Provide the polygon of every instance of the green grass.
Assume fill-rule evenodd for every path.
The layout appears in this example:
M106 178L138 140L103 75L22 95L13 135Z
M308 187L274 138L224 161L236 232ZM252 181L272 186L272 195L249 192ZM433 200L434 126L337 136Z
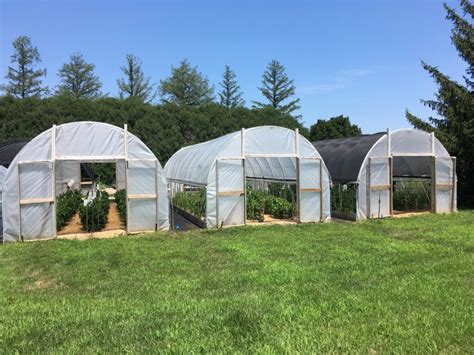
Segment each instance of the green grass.
M151 352L161 351L185 353L192 352L383 352L398 353L417 352L474 353L473 315L474 303L474 211L450 215L429 215L421 217L349 223L334 223L287 226L229 228L221 231L199 231L176 235L163 233L153 235L82 241L51 241L11 244L0 247L0 352Z

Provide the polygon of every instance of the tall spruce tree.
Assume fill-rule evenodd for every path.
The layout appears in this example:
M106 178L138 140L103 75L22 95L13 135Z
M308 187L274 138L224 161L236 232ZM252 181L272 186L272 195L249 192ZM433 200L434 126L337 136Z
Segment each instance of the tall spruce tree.
M285 72L285 68L278 60L272 60L267 67L267 68L262 77L262 87L257 88L262 92L262 95L269 101L265 103L253 101L253 107L255 108L272 107L279 110L285 114L290 114L299 109L298 103L300 98L288 101L290 102L285 103L283 102L290 99L295 93L294 80L290 80Z
M101 90L102 84L99 79L94 73L95 65L86 62L81 53L73 53L70 57L70 61L62 66L58 73L60 80L56 93L59 95L64 95L73 97L78 99L83 98L92 99L101 97Z
M228 108L240 107L244 106L245 102L242 98L243 94L237 82L235 73L232 70L229 65L225 65L225 70L223 75L223 79L221 83L219 83L222 89L219 93L220 100L220 104Z
M151 83L151 78L145 76L142 67L142 63L139 58L132 54L126 54L126 65L120 68L126 78L118 79L117 82L119 89L119 93L120 99L134 97L140 98L144 102L148 102L153 101L157 93L155 89L156 85Z
M188 60L184 58L178 67L172 67L172 72L170 77L160 82L160 90L162 101L165 103L174 103L178 105L198 106L210 103L213 101L214 88L210 86L208 80L202 73L198 72L197 67L192 67Z
M46 69L35 69L35 66L41 62L40 54L37 48L33 46L29 37L25 36L19 36L13 43L14 52L11 56L11 62L12 66L9 66L5 78L8 79L8 83L1 86L1 90L8 94L21 99L28 97L40 97L48 92L48 88L42 86L42 77L46 75Z
M472 21L474 17L474 6L467 0L461 0L463 15L459 15L456 11L444 4L447 14L446 19L452 22L453 26L451 34L452 41L460 56L467 64L466 75L463 84L457 82L441 72L438 68L422 62L423 68L427 71L437 84L439 88L435 100L421 100L425 105L437 113L438 117L429 117L427 121L418 118L407 111L406 118L414 127L428 131L433 131L447 148L451 155L457 156L457 173L459 184L459 199L461 204L474 205L474 94L473 90L474 60L474 29Z

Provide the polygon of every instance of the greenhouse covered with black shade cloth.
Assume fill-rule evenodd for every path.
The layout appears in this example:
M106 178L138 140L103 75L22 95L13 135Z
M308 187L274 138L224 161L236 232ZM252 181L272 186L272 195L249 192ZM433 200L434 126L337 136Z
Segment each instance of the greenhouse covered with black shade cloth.
M7 169L15 157L20 151L29 141L28 139L17 139L13 140L7 141L0 143L0 165L5 166Z
M345 185L352 184L356 185L355 208L355 219L378 218L393 215L393 178L415 178L430 179L432 187L431 211L436 212L451 212L456 210L456 187L455 158L451 157L439 140L432 134L417 129L401 129L401 130L382 132L354 137L324 140L312 142L322 157L329 171L333 183Z

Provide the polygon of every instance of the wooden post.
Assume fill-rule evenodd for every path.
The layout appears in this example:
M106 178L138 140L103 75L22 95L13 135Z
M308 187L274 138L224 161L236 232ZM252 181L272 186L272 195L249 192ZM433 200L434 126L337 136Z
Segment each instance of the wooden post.
M130 233L130 216L129 197L128 199L129 191L129 172L128 151L128 128L127 124L124 124L124 148L125 170L125 177L126 199L126 234Z
M17 190L18 197L19 217L19 240L23 241L22 231L22 227L21 208L21 182L20 178L21 174L20 171L21 165L19 162L17 165L18 185L18 192Z
M52 163L51 167L52 169L51 176L52 181L53 215L53 235L56 239L57 237L57 218L56 213L57 215L56 196L56 125L53 125L52 130L52 148L51 157Z
M390 187L389 191L390 205L389 211L391 217L393 214L393 157L391 156L387 159L389 159L389 183Z
M319 169L320 187L320 221L323 221L323 183L322 164L322 159L318 159L319 161Z
M368 219L371 219L371 159L373 158L369 158L368 163L368 184L367 182L368 190L367 213Z
M242 164L243 184L244 204L244 224L247 224L247 194L246 185L247 187L246 180L246 171L245 150L245 128L241 128L241 152Z
M156 205L156 224L155 231L158 231L159 229L159 188L158 169L158 160L156 160L155 163L155 193L156 197L155 201Z
M455 210L455 203L456 185L456 157L452 157L452 183L451 202L451 212L454 212Z
M436 186L437 182L436 175L436 158L434 155L432 158L432 174L431 178L432 190L432 212L435 213L436 213L437 209L436 196L436 190L437 192Z
M296 178L297 200L297 222L301 224L301 201L300 180L300 159L299 138L299 130L297 127L295 130L295 142L296 164Z
M216 192L216 225L218 229L219 227L219 199L218 194L219 196L218 181L219 183L218 174L218 164L219 160L217 158L216 160L215 166L216 174L216 189L215 194Z

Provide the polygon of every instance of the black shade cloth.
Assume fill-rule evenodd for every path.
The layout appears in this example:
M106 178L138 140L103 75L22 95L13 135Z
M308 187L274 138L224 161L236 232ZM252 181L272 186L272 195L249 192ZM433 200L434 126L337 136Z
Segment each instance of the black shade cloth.
M362 135L355 137L330 139L326 140L316 141L312 143L315 147L323 159L331 175L332 181L341 183L356 182L358 178L358 174L361 166L367 154L372 147L386 132L381 132L373 134L367 135Z
M24 139L16 139L14 140L8 141L0 143L0 164L8 168L11 163L16 156L20 151L30 140Z

